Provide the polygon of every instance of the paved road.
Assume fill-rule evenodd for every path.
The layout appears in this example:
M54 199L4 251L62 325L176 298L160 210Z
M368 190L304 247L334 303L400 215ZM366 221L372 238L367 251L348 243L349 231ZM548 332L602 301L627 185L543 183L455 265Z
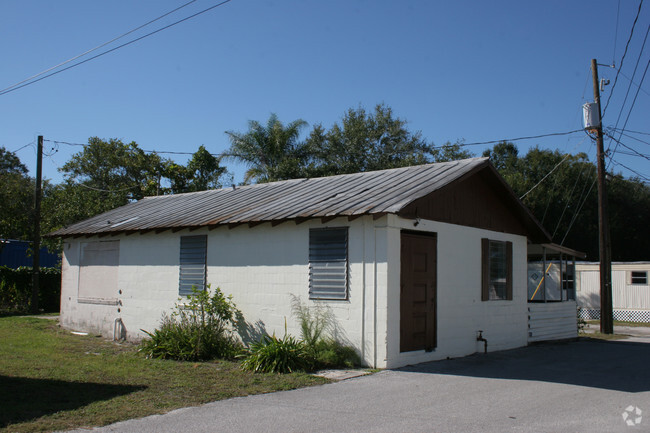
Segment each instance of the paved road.
M650 342L608 342L583 339L577 342L538 345L514 350L417 365L317 387L232 399L174 411L167 414L113 424L96 430L102 432L411 432L650 432ZM640 421L632 427L627 426L622 415L629 405L643 410L640 420L636 414L627 419Z

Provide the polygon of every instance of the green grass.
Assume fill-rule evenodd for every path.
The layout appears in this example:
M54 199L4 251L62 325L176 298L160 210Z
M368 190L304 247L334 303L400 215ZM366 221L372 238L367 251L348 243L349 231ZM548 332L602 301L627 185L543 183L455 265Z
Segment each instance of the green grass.
M242 371L238 362L220 361L200 363L145 359L134 345L126 343L118 344L93 336L77 336L59 328L56 321L25 317L0 317L0 431L23 432L64 430L73 428L99 426L127 419L167 412L173 409L232 397L286 390L329 382L325 379L303 374L255 374Z
M618 326L639 327L650 327L650 323L638 322L620 321L614 320L613 323L614 326ZM589 320L585 322L592 325L599 325L601 321L597 320Z
M606 340L616 340L627 339L628 336L620 334L604 334L598 331L594 332L581 332L579 333L580 337L593 339Z

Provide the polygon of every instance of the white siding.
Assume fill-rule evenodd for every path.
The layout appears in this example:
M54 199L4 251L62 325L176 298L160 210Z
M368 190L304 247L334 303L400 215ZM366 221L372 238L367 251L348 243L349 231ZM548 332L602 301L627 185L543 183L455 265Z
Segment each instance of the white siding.
M528 303L529 328L528 331L528 341L531 342L575 338L578 336L577 329L577 306L575 301L567 301L563 302L535 303Z
M629 272L633 270L636 271L647 271L650 278L650 263L614 263L612 266L612 284L613 308L624 310L650 310L650 285L629 284ZM600 280L599 265L592 263L576 263L576 273L578 278L577 285L578 290L577 294L578 306L585 308L600 308Z

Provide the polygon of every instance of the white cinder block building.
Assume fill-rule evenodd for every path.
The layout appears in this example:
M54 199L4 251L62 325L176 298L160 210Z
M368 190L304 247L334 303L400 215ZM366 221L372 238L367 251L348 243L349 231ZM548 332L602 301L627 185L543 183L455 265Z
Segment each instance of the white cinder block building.
M285 320L290 334L299 335L298 325L291 311L292 297L298 297L304 304L328 307L335 315L340 337L355 347L366 365L385 368L483 352L484 343L476 340L479 329L493 351L523 346L528 343L527 245L551 241L549 236L518 199L485 157L459 161L314 179L302 179L185 194L150 197L62 229L51 235L64 237L61 322L65 328L95 332L110 337L137 340L158 326L162 312L170 311L179 297L188 294L192 285L218 287L231 296L247 321L244 338L259 336L262 332L284 335Z

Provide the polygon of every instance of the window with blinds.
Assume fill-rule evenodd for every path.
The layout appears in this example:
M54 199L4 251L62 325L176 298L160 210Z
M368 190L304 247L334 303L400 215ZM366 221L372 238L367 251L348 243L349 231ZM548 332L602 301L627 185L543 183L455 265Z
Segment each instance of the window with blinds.
M184 296L192 294L192 286L199 290L205 290L206 286L206 269L207 247L207 235L199 235L197 236L182 236L180 239L180 257L179 280L179 295Z
M348 227L342 228L311 229L309 235L309 299L347 300L348 296Z

